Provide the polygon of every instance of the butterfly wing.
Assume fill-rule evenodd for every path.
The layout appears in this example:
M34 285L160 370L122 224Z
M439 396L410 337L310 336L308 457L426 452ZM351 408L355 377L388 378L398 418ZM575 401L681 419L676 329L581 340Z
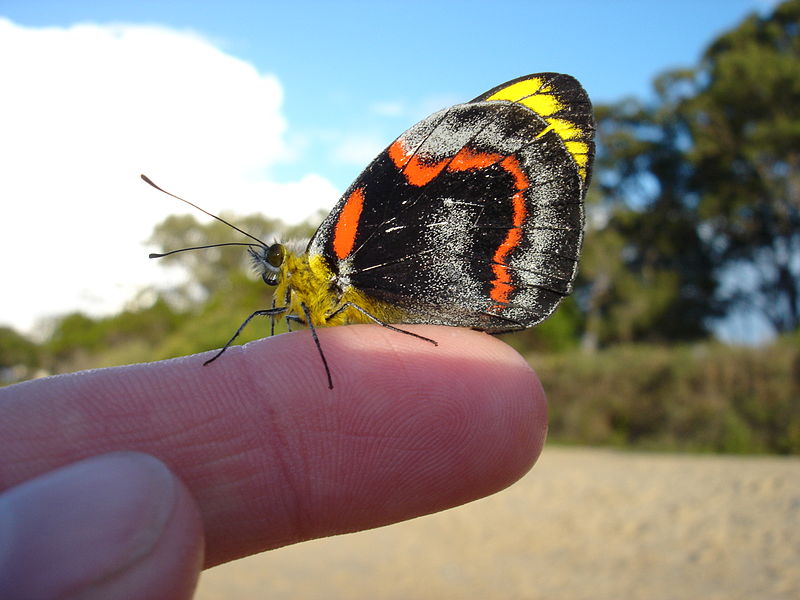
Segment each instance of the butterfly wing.
M578 82L568 75L545 73L521 77L488 91L472 101L437 112L409 129L380 154L348 189L309 243L308 253L322 255L341 291L353 286L363 295L398 308L405 323L431 323L471 327L495 332L526 328L544 319L572 289L582 240L583 200L590 177L594 128L590 101Z

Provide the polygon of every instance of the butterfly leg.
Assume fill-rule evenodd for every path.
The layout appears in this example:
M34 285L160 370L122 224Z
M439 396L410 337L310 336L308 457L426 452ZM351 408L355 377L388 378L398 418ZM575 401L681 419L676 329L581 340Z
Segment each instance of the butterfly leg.
M332 377L326 358L324 354L315 328L313 324L309 310L305 304L301 302L301 307L306 318L306 322L311 332L315 344L317 348L325 370L328 382L329 389L333 389ZM298 317L294 316L295 321L303 322ZM293 315L290 315L287 319L287 326L290 319Z
M274 308L256 311L247 317L234 334L222 348L211 358L203 363L204 367L218 358L229 348L249 322L254 318L258 316L269 316L273 318L276 316L286 312L289 307L272 307Z
M414 337L438 346L438 342L434 340L394 326L387 323L379 319L361 307L351 302L346 302L327 317L329 319L333 317L348 307L352 307L359 312L377 324L388 329Z
M287 315L285 319L286 319L287 331L290 332L292 331L291 324L292 322L299 323L302 325L306 325L306 321L295 315Z
M274 336L275 334L275 315L273 314L274 315L270 315L270 337ZM272 303L272 310L274 311L276 307L276 302L273 296Z

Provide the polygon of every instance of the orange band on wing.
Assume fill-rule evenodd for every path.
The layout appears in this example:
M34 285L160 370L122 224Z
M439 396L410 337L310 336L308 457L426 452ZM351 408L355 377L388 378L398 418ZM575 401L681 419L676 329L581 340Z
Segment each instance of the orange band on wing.
M497 163L512 176L516 191L512 197L512 226L507 230L506 236L493 255L491 268L495 276L491 283L490 296L498 305L508 303L510 295L515 290L506 261L510 253L519 246L522 239L522 226L528 215L524 194L529 185L529 181L516 157L512 155L504 156L500 154L475 151L464 145L453 158L425 163L416 154L408 155L401 140L397 140L388 149L389 156L398 169L402 170L406 179L411 185L422 186L434 179L445 167L452 172L483 169Z
M463 171L473 169L480 169L488 167L502 159L502 155L494 153L477 152L465 146L464 146L449 163L448 170L453 171Z
M522 239L522 226L527 216L527 209L524 196L524 190L529 186L529 180L521 169L518 160L512 156L508 156L499 164L514 177L515 185L517 190L512 199L512 227L507 231L505 239L496 250L493 259L492 269L495 275L490 292L490 297L499 304L508 303L510 294L515 290L511 282L511 275L505 262L509 254L518 246Z
M352 251L355 243L355 239L360 218L362 213L364 200L364 192L363 188L356 188L348 197L339 215L335 226L333 238L333 248L336 255L339 260L346 258Z
M503 155L492 153L476 152L465 146L452 158L426 162L416 154L408 155L401 140L397 140L388 148L388 154L397 168L402 170L406 179L411 185L422 186L428 183L439 174L446 166L449 171L461 171L485 168L501 160Z
M412 185L420 187L427 184L439 174L448 163L444 161L433 162L425 164L416 154L408 155L401 140L398 139L389 147L388 152L389 156L398 169L402 171L407 181Z

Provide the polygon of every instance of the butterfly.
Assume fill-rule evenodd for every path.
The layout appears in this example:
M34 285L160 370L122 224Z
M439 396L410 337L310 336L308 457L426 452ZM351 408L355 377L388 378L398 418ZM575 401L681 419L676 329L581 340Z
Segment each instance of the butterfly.
M395 326L405 324L433 324L472 328L494 334L529 328L545 319L572 290L583 237L584 203L594 156L594 123L590 99L576 79L566 74L538 73L505 82L470 101L438 111L410 128L378 155L345 192L302 251L295 251L280 243L268 244L181 198L175 197L222 221L254 240L246 243L253 262L264 283L274 289L273 307L254 311L219 352L204 364L215 361L235 340L244 327L255 317L281 318L308 326L323 362L329 388L333 387L332 375L315 329L354 323L374 323L437 344L433 340ZM146 182L164 191L143 175Z

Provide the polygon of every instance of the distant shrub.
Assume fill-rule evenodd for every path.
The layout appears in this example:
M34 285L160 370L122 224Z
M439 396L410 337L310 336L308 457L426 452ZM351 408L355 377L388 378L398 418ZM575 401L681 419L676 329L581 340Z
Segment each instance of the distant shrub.
M529 357L542 380L550 400L550 435L553 440L568 443L609 445L656 449L740 453L800 454L800 342L795 335L764 348L742 348L711 344L675 347L630 345L616 347L594 354L575 352L545 356Z

